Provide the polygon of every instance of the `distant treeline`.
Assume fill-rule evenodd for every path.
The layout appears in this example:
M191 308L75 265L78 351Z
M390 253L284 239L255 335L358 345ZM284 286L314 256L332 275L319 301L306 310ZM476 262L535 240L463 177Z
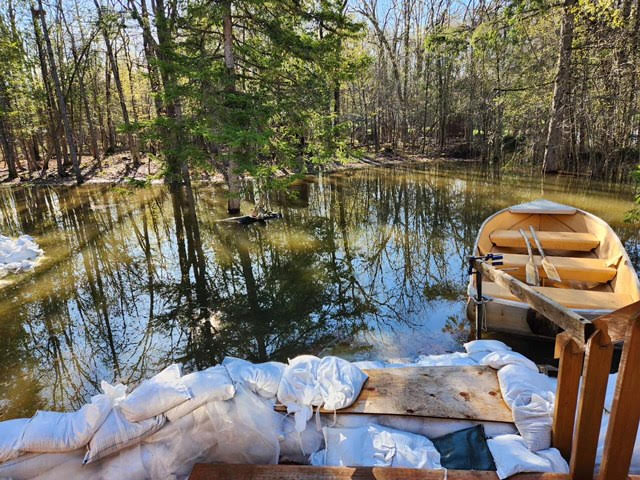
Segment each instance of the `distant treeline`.
M348 158L366 148L371 150L473 157L498 166L525 165L548 173L561 171L622 180L640 159L640 103L638 89L640 49L640 0L593 2L534 0L468 0L461 3L450 0L273 0L4 0L0 5L0 147L9 178L48 171L50 162L60 176L72 173L80 183L86 161L100 169L104 156L127 150L133 167L150 155L162 161L168 182L188 182L193 168L223 172L231 190L229 210L238 210L238 176L247 173L269 184L277 171L305 172L309 165Z

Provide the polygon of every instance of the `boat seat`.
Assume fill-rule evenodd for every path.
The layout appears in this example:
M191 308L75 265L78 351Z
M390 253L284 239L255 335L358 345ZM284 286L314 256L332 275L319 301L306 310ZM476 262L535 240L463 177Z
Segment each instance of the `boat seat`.
M568 289L549 287L531 287L539 292L568 308L590 310L608 310L612 311L623 307L633 302L633 300L630 295L622 293L607 292L587 290ZM483 290L483 295L491 297L520 302L508 289L500 286L492 282L483 282L482 286Z
M589 258L565 257L550 256L546 258L556 267L560 276L563 280L572 280L601 283L605 283L615 278L617 272L616 268L610 267L605 259ZM519 277L525 277L525 268L528 261L528 255L518 254L503 254L503 263L506 268L517 268L517 271L509 271L510 274ZM534 256L534 262L538 269L541 278L548 278L544 270L541 265L541 256Z
M547 231L537 231L536 233L543 249L573 251L590 251L599 245L599 241L597 237L590 233ZM498 247L526 248L523 238L518 230L495 230L489 236L492 243ZM531 242L532 247L535 249L531 234L527 231L526 233Z

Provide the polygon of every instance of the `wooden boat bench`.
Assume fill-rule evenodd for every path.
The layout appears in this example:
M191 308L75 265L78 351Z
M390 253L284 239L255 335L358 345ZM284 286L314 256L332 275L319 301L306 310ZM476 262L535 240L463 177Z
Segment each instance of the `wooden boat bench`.
M608 310L612 311L623 307L633 302L631 296L624 293L617 293L613 292L547 287L531 287L535 290L568 308L572 308L590 310ZM483 282L482 287L483 295L515 301L519 301L517 297L508 289L495 283L489 282Z
M597 237L591 233L557 231L538 231L537 235L544 250L560 250L569 251L588 252L599 246L599 241ZM499 247L521 248L522 249L526 248L525 242L518 230L494 230L489 236L492 243ZM532 237L529 232L524 232L532 242Z
M338 410L337 414L397 415L423 417L512 423L511 409L503 401L495 369L484 366L431 366L429 367L410 367L364 370L369 377L355 403L347 408ZM275 408L280 411L284 410L284 406L279 405ZM321 413L334 413L321 410Z
M555 267L563 280L570 280L601 283L605 283L611 280L616 276L617 270L614 266L610 266L606 260L597 258L562 257L556 256L548 256L547 258ZM525 267L528 261L528 255L522 254L515 254L505 253L503 256L503 264L505 269L512 275L520 279L525 277ZM541 257L534 254L534 262L538 270L540 278L548 278L544 269L541 264Z

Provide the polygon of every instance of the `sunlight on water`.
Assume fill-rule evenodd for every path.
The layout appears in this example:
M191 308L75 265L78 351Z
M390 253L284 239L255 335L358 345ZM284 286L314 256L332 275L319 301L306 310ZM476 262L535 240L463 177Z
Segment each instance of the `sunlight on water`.
M101 379L136 383L171 362L183 362L186 370L205 368L231 354L254 361L283 360L302 353L341 355L353 359L401 359L459 349L471 332L465 316L466 259L482 220L500 208L541 197L583 208L609 221L638 265L638 228L623 222L624 214L632 207L632 187L602 184L581 178L542 179L480 171L473 164L435 165L349 171L300 183L288 194L271 194L267 207L283 213L284 219L243 227L218 222L226 216L224 191L212 186L170 191L164 187L134 189L106 186L0 189L0 233L6 235L31 234L45 250L45 257L34 272L7 277L0 289L0 419L29 415L37 408L76 408L96 392ZM247 213L253 206L250 190L242 205Z

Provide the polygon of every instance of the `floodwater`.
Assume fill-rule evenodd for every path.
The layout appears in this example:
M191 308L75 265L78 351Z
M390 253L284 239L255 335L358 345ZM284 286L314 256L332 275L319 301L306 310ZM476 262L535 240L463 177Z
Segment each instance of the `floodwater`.
M393 359L458 350L471 334L471 326L465 318L466 261L480 224L490 214L509 205L541 197L587 209L609 222L623 240L636 266L640 263L640 236L636 228L623 222L624 213L633 207L631 186L606 185L580 178L541 179L482 171L472 164L433 164L429 165L363 169L315 178L287 192L272 193L266 201L269 208L283 213L283 219L244 227L218 222L226 216L224 191L218 186L201 186L172 192L165 187L127 188L110 186L9 188L0 190L0 233L7 235L32 234L47 255L34 272L6 277L0 285L0 419L31 415L37 408L76 409L99 389L100 380L135 383L173 362L183 362L185 370L202 369L232 355L255 361L282 360L303 353L334 354L353 359ZM250 212L253 192L247 190L243 211Z

